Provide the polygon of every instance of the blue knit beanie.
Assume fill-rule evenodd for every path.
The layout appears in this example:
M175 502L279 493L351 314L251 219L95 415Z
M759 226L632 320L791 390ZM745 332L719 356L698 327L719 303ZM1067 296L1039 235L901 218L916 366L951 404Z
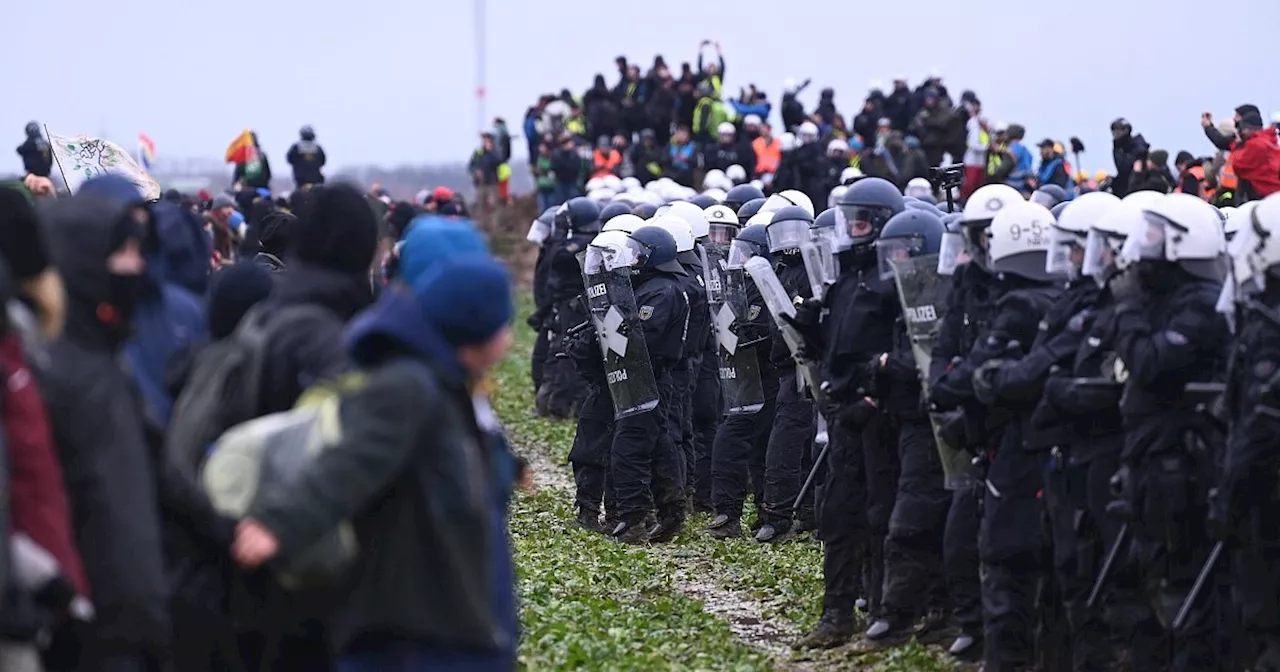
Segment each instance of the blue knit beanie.
M414 296L428 322L436 325L443 337L453 346L479 345L488 341L513 319L514 312L510 275L504 265L487 255L471 254L438 263L413 284Z
M412 222L400 250L400 275L405 283L412 286L429 270L442 261L465 255L485 254L488 250L485 241L476 229L468 220L442 217L427 214L416 217Z

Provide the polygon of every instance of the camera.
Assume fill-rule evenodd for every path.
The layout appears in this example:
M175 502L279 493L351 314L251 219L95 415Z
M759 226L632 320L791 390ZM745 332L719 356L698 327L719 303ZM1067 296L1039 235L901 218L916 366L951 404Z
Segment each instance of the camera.
M944 166L930 167L928 178L935 188L941 190L947 190L961 187L964 182L964 168L963 164L952 164Z

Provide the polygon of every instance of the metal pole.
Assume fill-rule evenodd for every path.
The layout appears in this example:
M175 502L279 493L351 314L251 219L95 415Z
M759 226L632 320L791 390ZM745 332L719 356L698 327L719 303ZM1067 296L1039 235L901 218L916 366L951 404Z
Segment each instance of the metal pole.
M484 0L474 0L473 4L476 57L476 97L477 131L482 132L487 128L487 116L485 107L486 89L486 37L487 27L485 21L485 5Z

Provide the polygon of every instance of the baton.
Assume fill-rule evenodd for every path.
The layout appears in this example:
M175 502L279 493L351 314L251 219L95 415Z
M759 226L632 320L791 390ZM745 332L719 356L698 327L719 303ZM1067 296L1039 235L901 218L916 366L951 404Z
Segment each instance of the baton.
M1121 528L1107 556L1089 595L1086 605L1087 609L1092 609L1096 602L1104 585L1107 580L1121 549L1126 542L1130 526L1126 522Z
M1172 631L1180 630L1189 616L1191 609L1214 569L1224 548L1224 541L1218 541L1215 545L1200 572L1190 592L1183 602L1172 624Z
M815 460L810 472L802 486L792 506L793 511L799 510L801 504L808 490L813 484L816 478L818 471L826 456L830 445L830 440L828 438ZM820 424L826 424L820 413L818 416ZM824 432L819 431L819 437Z

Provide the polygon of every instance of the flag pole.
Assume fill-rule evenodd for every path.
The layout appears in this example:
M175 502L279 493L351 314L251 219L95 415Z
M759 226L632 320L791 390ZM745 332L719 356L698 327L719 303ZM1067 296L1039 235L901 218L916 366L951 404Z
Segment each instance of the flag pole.
M59 172L64 182L64 186L70 191L70 186L65 174L65 172L58 157L58 153L54 151L52 137L47 127L47 124L43 124L46 138L50 145L50 151L58 167Z
M476 100L478 132L483 132L486 128L487 117L485 108L486 88L486 40L485 5L484 0L473 0L475 44L476 52Z

